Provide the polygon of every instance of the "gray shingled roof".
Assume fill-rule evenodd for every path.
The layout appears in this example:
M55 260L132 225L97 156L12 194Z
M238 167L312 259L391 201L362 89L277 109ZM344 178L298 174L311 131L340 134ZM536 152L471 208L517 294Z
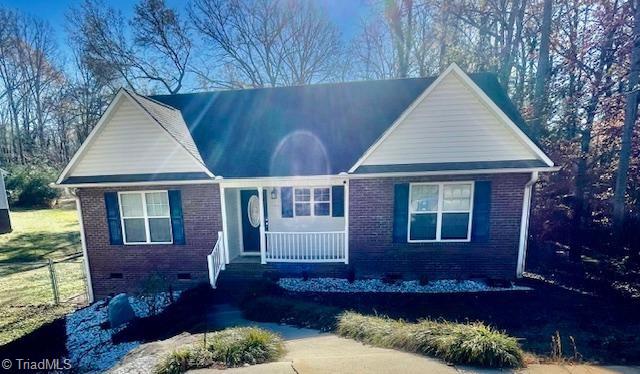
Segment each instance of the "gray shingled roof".
M204 164L203 160L183 118L180 111L170 106L148 97L137 94L128 89L124 89L158 124L183 146L187 151L197 159L200 163Z
M288 87L219 91L185 94L151 96L152 100L180 110L199 152L210 171L226 178L307 175L330 175L348 171L362 155L422 92L435 81L436 77L338 83ZM494 75L483 73L468 75L515 124L528 134L528 127Z

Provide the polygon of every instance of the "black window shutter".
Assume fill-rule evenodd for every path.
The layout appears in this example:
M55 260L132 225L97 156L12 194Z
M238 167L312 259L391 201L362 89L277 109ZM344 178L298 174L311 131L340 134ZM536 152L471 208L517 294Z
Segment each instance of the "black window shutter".
M109 239L111 245L123 245L123 237L121 225L119 205L117 192L105 192L104 195L106 210L109 233Z
M344 186L332 186L332 217L344 217Z
M169 190L168 192L170 212L172 232L173 234L173 245L183 245L186 243L184 227L184 223L180 190Z
M281 187L281 214L282 218L288 218L293 217L293 187Z
M394 206L393 229L393 242L398 243L407 243L407 237L408 216L409 200L409 186L408 182L403 184L395 184L394 189Z
M472 226L472 232L471 234L473 242L488 242L490 235L490 229L491 225L490 220L491 198L491 181L475 181Z

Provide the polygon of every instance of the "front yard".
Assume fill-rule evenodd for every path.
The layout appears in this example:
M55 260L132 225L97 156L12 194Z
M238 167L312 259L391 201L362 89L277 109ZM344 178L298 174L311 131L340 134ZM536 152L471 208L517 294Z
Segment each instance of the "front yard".
M42 325L68 313L77 307L77 299L67 302L76 296L84 294L84 277L81 258L60 263L54 265L58 280L61 300L65 301L57 306L53 305L53 297L49 269L41 264L49 259L58 260L81 251L76 209L35 209L10 212L14 232L0 236L0 346L35 330Z
M8 263L38 261L48 258L59 258L81 252L80 236L76 208L61 208L59 209L33 209L12 211L11 216L13 232L6 234L0 235L0 263L6 264Z
M168 320L161 318L133 326L129 334L137 341L165 339L184 331L199 332L208 327L208 308L213 308L221 300L237 300L248 318L257 321L280 322L323 330L336 330L336 316L345 311L355 311L367 316L382 315L412 323L424 319L440 322L481 322L518 339L526 354L526 362L568 360L612 364L640 364L640 299L607 292L598 295L550 283L541 278L530 277L519 283L533 290L436 294L392 293L362 293L291 292L276 287L267 278L263 279L243 297L234 289L219 288L213 292L215 300L208 303L199 297L185 308L172 308L173 316ZM75 209L43 209L12 212L14 232L0 237L0 346L36 330L41 326L74 310L78 304L68 303L53 306L47 267L33 268L20 263L61 258L81 251ZM82 268L79 264L57 264L63 294L70 296L84 291Z
M640 306L636 300L626 298L604 297L584 293L534 279L526 279L523 284L532 287L531 291L442 294L352 293L271 293L272 296L255 298L264 292L254 294L243 303L243 307L249 318L264 321L293 323L299 326L330 330L335 328L333 316L344 310L352 310L367 315L382 315L411 322L423 319L453 322L482 322L519 339L520 344L529 355L528 362L568 360L612 364L636 364L640 362ZM557 333L560 337L561 345L555 345L556 353L552 352L552 342Z

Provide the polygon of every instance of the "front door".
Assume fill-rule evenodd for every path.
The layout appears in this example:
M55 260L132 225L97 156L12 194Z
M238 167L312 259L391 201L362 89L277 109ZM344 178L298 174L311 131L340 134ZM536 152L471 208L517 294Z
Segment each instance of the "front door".
M257 190L241 190L241 203L242 229L244 253L260 253L260 206Z

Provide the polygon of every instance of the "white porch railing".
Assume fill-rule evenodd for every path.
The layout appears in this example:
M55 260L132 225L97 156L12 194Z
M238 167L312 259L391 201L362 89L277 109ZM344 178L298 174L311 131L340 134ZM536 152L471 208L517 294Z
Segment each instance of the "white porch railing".
M211 253L207 257L209 276L209 280L212 288L216 288L216 284L220 271L225 270L225 261L224 256L225 252L224 247L224 235L222 231L219 231L217 241Z
M267 262L347 262L346 254L345 235L344 231L320 232L276 232L266 231L266 254L265 258Z

